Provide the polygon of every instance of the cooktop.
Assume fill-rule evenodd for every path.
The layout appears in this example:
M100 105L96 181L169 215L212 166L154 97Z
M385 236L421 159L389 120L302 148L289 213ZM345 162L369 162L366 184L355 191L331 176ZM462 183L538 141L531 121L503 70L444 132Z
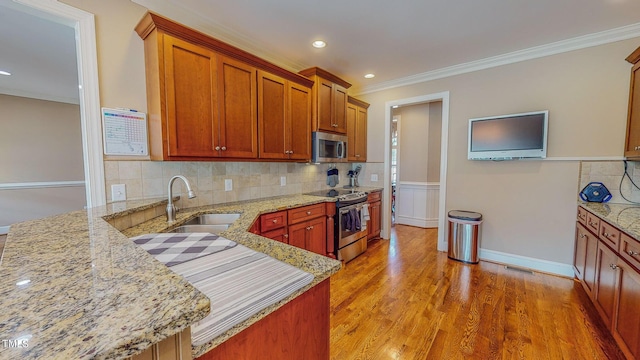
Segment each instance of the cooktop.
M323 190L307 193L305 194L308 195L327 197L338 197L344 195L357 194L359 195L365 192L352 189L329 189L327 190Z

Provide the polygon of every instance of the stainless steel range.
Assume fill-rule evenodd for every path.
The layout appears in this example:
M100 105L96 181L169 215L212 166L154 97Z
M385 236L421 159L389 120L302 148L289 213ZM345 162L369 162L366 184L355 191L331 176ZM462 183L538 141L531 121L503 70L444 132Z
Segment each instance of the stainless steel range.
M334 218L334 244L335 254L338 260L349 261L366 251L367 245L367 238L366 221L363 216L363 207L368 206L367 201L367 193L353 189L333 189L309 193L308 195L320 196L336 198L336 214Z

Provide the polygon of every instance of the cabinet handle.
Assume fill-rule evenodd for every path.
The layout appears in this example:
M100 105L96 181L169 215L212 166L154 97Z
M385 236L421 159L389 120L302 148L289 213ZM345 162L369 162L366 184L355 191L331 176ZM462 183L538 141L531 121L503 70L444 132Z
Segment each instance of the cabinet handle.
M610 264L610 268L616 270L618 267L616 264Z
M587 236L584 234L579 234L580 239L581 238L585 238Z
M220 149L220 146L216 146L215 149L217 151L221 150Z
M635 256L640 255L638 252L630 250L629 252L628 250L628 254L631 256Z
M222 146L224 147L220 148L224 151L228 150L227 149L226 146Z
M359 157L361 156L358 154L354 156Z
M284 238L288 238L290 236L288 234L284 234L283 236Z
M277 223L277 219L273 219L272 221L274 224Z

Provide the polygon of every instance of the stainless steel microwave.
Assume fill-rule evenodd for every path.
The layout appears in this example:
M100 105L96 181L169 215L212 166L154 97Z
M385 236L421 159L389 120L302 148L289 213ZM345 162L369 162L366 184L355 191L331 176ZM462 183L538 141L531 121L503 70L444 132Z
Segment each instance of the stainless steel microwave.
M347 136L320 132L312 132L312 162L316 163L331 162L347 162Z

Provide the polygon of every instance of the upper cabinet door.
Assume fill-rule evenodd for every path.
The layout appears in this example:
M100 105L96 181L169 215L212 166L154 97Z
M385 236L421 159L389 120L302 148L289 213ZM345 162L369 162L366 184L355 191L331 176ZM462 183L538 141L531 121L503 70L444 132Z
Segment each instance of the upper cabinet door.
M357 134L355 146L355 153L356 161L365 162L367 157L367 109L359 107L357 109L356 134Z
M214 142L214 137L217 133L218 104L217 99L217 55L212 51L165 34L164 39L164 69L166 108L167 122L165 126L168 156L199 156L210 157L216 154Z
M630 94L628 108L628 116L626 140L625 157L638 158L640 157L640 61L633 66L631 74Z
M347 124L347 134L348 138L347 143L347 157L348 161L355 161L357 160L355 156L356 152L356 124L357 120L358 110L357 106L352 104L347 104L347 114L346 118Z
M288 159L287 135L288 135L286 118L287 118L286 104L287 92L287 81L282 78L263 71L258 71L258 117L260 158L275 159Z
M343 134L347 134L347 113L347 90L343 87L337 84L333 84L332 94L333 98L333 131Z
M288 100L289 108L288 127L290 130L287 135L289 146L289 158L295 160L311 160L311 114L312 98L311 89L305 86L290 82Z
M317 115L318 129L326 131L335 131L332 106L333 102L333 83L323 79L319 78L315 85L317 88Z
M245 63L229 58L221 56L219 68L219 83L218 87L220 96L220 142L216 146L220 146L220 152L219 156L237 158L254 158L258 157L257 138L257 124L256 120L257 96L256 92L257 84L257 69Z

